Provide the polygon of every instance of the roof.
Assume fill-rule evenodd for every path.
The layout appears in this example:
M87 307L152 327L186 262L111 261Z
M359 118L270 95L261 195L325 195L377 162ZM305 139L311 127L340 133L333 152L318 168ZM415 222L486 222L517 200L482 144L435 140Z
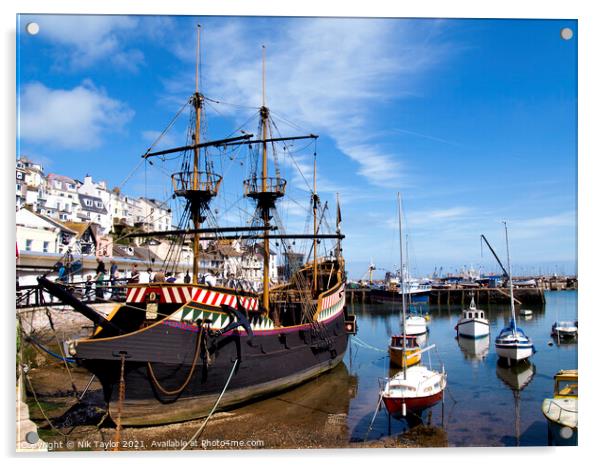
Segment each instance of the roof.
M107 211L101 198L93 196L85 195L86 194L78 194L80 201L82 211L83 210L97 213L102 214L107 214ZM92 201L92 206L86 205L85 200L89 200ZM100 202L103 206L100 208L96 206L96 202Z
M91 233L95 238L97 234L96 231L96 225L91 222L81 223L83 222L77 222L65 221L61 223L65 226L76 233L78 239L89 229L91 229Z
M54 180L64 182L70 183L76 185L75 180L67 176L53 173L47 174L47 178L50 182L50 180Z

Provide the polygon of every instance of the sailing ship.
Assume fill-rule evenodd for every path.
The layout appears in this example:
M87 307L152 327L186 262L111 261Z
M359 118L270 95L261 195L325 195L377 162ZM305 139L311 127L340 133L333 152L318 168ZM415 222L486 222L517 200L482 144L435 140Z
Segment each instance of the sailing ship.
M485 314L483 310L477 309L473 296L471 298L471 302L469 308L462 311L462 315L455 327L458 337L479 338L489 336L489 321L485 318Z
M495 341L496 353L500 359L506 359L508 364L530 358L534 351L534 347L532 342L525 332L516 325L516 317L511 269L507 225L504 221L507 255L507 261L509 280L509 284L511 308L511 318L508 326L502 329Z
M106 318L79 300L64 287L43 277L38 278L40 287L95 322L92 336L68 342L69 355L100 380L111 418L123 425L147 425L171 423L203 417L217 408L221 409L297 385L337 366L346 352L349 334L355 333L355 316L348 315L345 303L345 262L341 253L340 210L337 209L337 228L334 234L321 233L319 221L325 210L317 193L315 152L314 157L314 181L310 200L313 213L313 234L288 234L284 228L275 205L285 196L286 184L277 167L276 149L285 150L291 140L304 139L316 140L316 135L277 137L271 132L274 122L265 101L265 48L262 69L263 101L259 111L258 137L248 133L218 140L202 140L206 98L199 88L200 25L197 34L196 89L189 100L192 126L187 145L143 154L144 159L176 154L181 157L181 170L171 176L175 195L185 203L184 214L177 230L135 234L140 237L170 237L175 239L173 258L187 238L191 239L193 252L192 283L166 283L155 276L154 282L128 285L125 304L118 304ZM199 261L201 241L241 239L258 246L263 256L262 289L258 292L244 287L242 280L230 287L201 282ZM256 205L251 222L239 227L220 227L211 205L222 184L222 176L214 171L210 151L247 147L254 164L249 178L243 181L244 195ZM285 254L291 252L294 239L309 240L311 245L310 258L282 283L273 286L269 276L271 247L281 245ZM318 257L318 246L326 239L334 240L333 249L322 257ZM165 261L164 268L174 267Z
M444 369L440 372L434 371L422 365L415 365L410 368L408 362L406 324L406 312L405 299L402 303L402 350L401 354L402 370L386 381L380 393L381 398L389 414L396 418L402 418L410 414L420 415L426 409L436 404L442 399L444 390L446 386L446 374ZM400 232L400 264L403 264L403 257L401 207L401 199L398 193L399 228ZM433 348L434 344L423 349L410 353L410 357L416 354L420 354Z

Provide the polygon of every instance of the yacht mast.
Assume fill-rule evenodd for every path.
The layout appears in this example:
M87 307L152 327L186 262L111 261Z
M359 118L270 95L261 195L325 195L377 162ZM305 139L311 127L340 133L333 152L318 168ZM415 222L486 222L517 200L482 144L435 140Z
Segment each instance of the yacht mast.
M507 261L509 280L510 293L511 305L511 310L512 320L513 332L516 333L516 325L515 308L513 290L513 286L511 266L510 261L509 246L507 222L503 221L505 229L505 234L507 254Z
M399 232L400 260L400 267L401 271L400 276L400 287L402 295L402 323L403 329L402 340L403 338L402 347L402 364L404 379L406 379L407 362L406 359L406 305L404 289L403 259L403 245L402 222L401 196L399 191L397 195L398 199Z

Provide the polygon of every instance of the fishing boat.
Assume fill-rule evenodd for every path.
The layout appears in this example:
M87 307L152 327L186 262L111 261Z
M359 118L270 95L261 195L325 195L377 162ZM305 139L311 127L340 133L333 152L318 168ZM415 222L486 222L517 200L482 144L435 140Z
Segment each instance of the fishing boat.
M416 337L407 335L405 337L405 345L403 341L404 337L403 335L392 335L389 347L390 364L395 367L403 367L404 356L408 367L417 364L421 361L421 355L420 346Z
M117 304L107 318L82 302L61 285L40 276L39 286L94 322L95 328L91 336L68 342L69 355L100 380L111 418L122 425L144 425L163 424L201 418L211 412L295 386L337 366L346 352L349 334L355 333L355 316L348 315L345 304L345 262L341 252L340 210L337 205L336 233L324 233L321 221L326 211L316 188L316 159L314 151L314 182L308 198L313 217L313 232L309 234L291 234L286 231L276 208L276 203L285 196L286 182L280 175L277 156L291 155L287 145L294 140L305 139L315 143L317 135L286 136L274 135L274 122L265 101L265 50L263 56L263 101L258 110L258 137L241 130L242 135L216 140L205 140L205 105L208 99L199 89L200 26L197 35L196 89L188 101L191 126L185 146L153 152L149 149L143 156L145 161L180 158L180 170L171 176L174 195L182 201L184 214L176 230L132 234L140 238L175 238L174 248L162 268L169 271L184 241L190 241L193 253L191 283L167 283L157 273L152 283L128 284L125 304ZM259 291L247 288L238 276L231 277L232 286L202 283L200 261L202 242L242 240L263 258L262 286ZM250 176L242 182L243 194L255 207L254 215L242 226L219 226L220 218L210 206L222 186L222 175L215 172L212 158L243 150L249 150ZM270 256L279 246L286 257L293 252L294 240L305 240L311 244L309 260L293 271L283 282L273 284L270 275ZM332 249L320 257L317 245L326 250L326 240L332 240Z
M576 338L578 334L578 328L577 321L556 321L552 327L551 335L556 338L561 340L564 339L569 339Z
M544 399L542 406L542 411L548 423L548 445L577 445L578 441L578 370L561 370L554 376L554 393L553 397Z
M481 338L489 335L489 321L485 318L485 314L483 310L477 309L473 295L469 308L462 311L462 315L455 327L458 336L470 338Z
M516 325L516 318L510 258L507 225L504 221L507 255L507 263L509 279L509 283L511 310L511 318L508 326L503 328L497 337L495 341L496 352L499 358L507 360L508 364L530 358L534 351L534 347L532 342L525 332Z
M402 358L402 370L386 381L380 393L381 398L389 414L396 418L406 417L409 413L419 415L426 409L433 406L442 400L444 390L446 386L446 374L444 369L440 372L434 371L422 365L415 365L408 368L407 358ZM401 199L398 193L399 228L400 232L400 263L403 264L403 251L401 231L402 232ZM406 331L405 306L402 306L403 337L402 342L402 347L405 353L406 339ZM419 349L420 353L430 350L435 346Z

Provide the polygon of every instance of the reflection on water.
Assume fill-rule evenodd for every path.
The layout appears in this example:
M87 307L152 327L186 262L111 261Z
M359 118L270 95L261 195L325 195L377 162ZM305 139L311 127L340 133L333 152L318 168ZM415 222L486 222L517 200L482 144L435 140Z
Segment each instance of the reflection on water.
M457 338L458 344L467 360L479 362L486 358L489 352L490 342L490 337L488 336L476 339L459 336Z
M551 342L550 329L555 320L577 320L577 291L546 292L547 305L543 306L532 306L533 313L528 320L519 315L517 322L534 341L536 352L525 364L512 367L499 366L491 337L476 339L456 338L454 327L462 311L462 306L432 305L426 307L431 317L427 340L423 344L436 344L436 351L430 351L422 357L425 365L440 357L448 374L448 389L443 403L426 412L420 420L425 425L444 429L449 446L547 445L546 425L540 409L542 401L553 388L553 377L558 369L577 368L577 344ZM345 361L350 373L358 376L357 394L350 402L348 419L351 441L375 440L410 432L408 422L392 420L390 429L386 410L382 409L378 412L371 430L365 437L377 405L379 392L378 379L393 375L396 371L390 371L386 351L390 335L401 332L399 310L395 304L371 305L350 305L358 317L359 337L363 345L350 342L351 358L346 357ZM487 313L491 326L491 336L510 322L510 306L476 304Z
M535 367L529 360L522 360L517 364L509 366L502 360L498 360L496 370L496 374L512 391L514 399L515 434L514 446L520 446L521 429L520 426L520 396L521 392L533 379L535 372Z

